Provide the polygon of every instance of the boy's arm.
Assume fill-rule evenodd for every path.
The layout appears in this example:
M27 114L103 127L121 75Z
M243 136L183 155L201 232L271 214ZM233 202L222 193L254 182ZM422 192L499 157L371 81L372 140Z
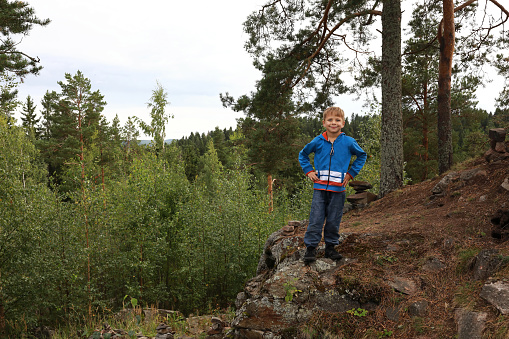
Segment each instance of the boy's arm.
M354 156L355 154L356 158L347 173L350 177L352 179L357 175L364 165L367 158L367 155L358 144L354 139L352 143L350 146L350 151ZM347 175L344 179L349 181L348 177Z
M316 173L313 167L310 162L309 155L315 151L315 147L314 140L309 143L299 152L299 156L298 158L302 169L306 176L308 176L308 178L311 173L317 174ZM317 176L315 180L319 179L317 178ZM309 177L312 179L314 178Z

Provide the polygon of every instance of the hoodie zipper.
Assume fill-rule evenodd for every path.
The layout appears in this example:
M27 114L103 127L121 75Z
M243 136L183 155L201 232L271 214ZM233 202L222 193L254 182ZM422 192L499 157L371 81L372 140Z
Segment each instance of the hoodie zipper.
M328 187L330 182L330 178L331 174L330 175L331 169L331 163L332 157L334 154L334 147L332 142L331 144L331 148L329 161L328 176L327 185L326 190L328 190Z

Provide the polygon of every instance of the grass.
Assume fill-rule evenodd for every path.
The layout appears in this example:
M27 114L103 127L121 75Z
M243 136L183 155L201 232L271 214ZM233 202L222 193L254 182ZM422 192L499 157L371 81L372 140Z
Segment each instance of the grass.
M460 274L462 274L468 272L472 261L477 254L481 251L477 248L468 248L466 249L462 249L458 254L459 263L458 264L456 268L456 272Z
M475 281L468 281L457 288L454 296L454 300L455 304L462 308L473 310L477 304L478 297L481 287L482 283Z
M137 334L142 333L144 336L153 337L157 334L156 327L162 322L164 322L173 328L171 319L162 319L159 317L144 318L142 307L137 306L133 309L124 309L125 312L123 316L113 315L96 315L91 322L83 322L69 323L64 327L56 329L51 339L63 339L89 337L93 335L104 328L104 324L108 324L110 329L121 329L125 332L126 338L136 338Z

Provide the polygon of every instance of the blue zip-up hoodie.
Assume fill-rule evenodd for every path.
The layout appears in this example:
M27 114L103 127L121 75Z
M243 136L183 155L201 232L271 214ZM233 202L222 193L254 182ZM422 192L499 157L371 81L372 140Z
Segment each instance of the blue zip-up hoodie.
M344 178L347 173L353 178L357 175L362 168L368 155L360 148L354 138L347 136L343 133L338 136L332 144L328 139L325 131L324 133L316 137L299 152L299 161L303 170L306 175L315 170L317 171L319 180L314 182L314 190L324 190L336 192L343 192L345 188L342 184ZM309 155L315 152L314 161L314 169L310 162ZM348 169L352 155L357 156L350 169Z

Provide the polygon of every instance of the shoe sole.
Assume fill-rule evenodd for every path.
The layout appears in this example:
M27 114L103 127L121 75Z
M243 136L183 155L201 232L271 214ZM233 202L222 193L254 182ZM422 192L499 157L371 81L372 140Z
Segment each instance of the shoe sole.
M340 255L339 257L334 259L334 258L329 257L331 256L325 256L323 257L328 258L332 260L337 261L341 260L343 257Z
M316 261L316 258L312 258L308 259L304 258L303 260L305 264L308 264Z

